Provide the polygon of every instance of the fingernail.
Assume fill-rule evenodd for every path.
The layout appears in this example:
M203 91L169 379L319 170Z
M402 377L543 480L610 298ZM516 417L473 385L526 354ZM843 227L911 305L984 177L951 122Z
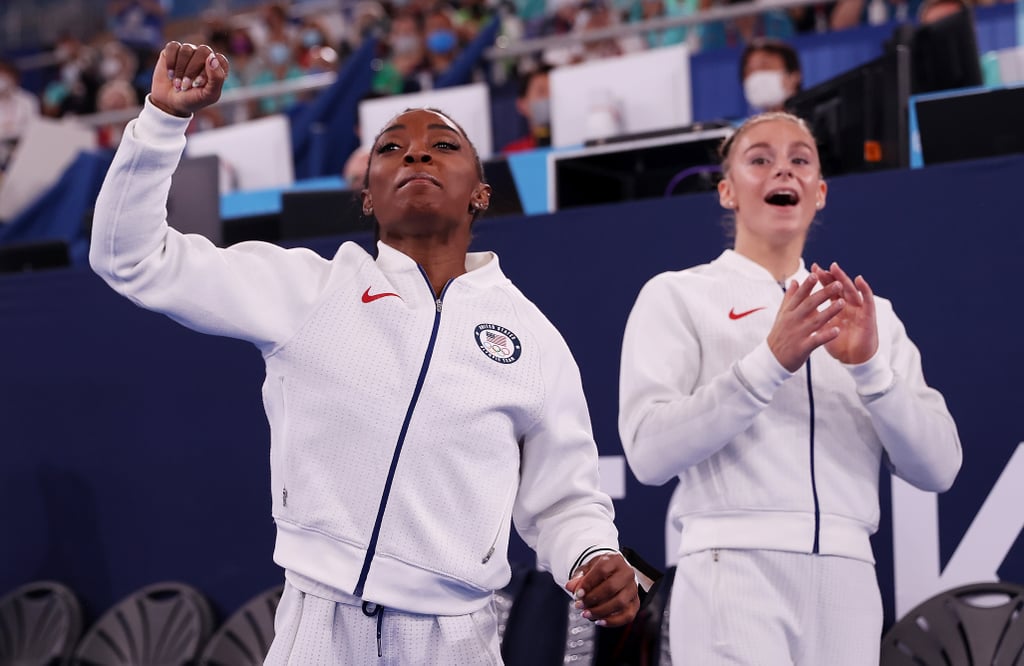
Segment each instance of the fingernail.
M607 625L607 621L603 619L601 619L594 622L595 625L603 627Z
M580 599L584 597L586 593L584 589L582 588L578 588L575 593L575 598Z
M220 69L221 65L219 58L217 58L215 54L211 54L209 58L210 60L210 65L212 69Z
M169 80L173 80L174 78L174 70L172 69L168 69L167 71L167 75Z
M584 605L582 601L576 601L573 606L577 609L581 609L585 606Z
M178 78L174 78L173 85L174 89L180 91L182 86L182 80Z
M189 77L184 77L181 82L181 87L187 90L192 87L192 79Z
M200 76L193 80L192 85L193 88L197 88L201 87L205 84L205 80Z
M586 610L582 612L582 617L586 619L591 619L592 615L590 611Z

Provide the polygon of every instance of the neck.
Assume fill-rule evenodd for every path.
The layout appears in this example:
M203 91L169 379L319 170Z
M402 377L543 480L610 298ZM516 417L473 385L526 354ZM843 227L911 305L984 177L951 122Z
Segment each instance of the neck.
M388 234L382 232L381 241L413 259L425 272L433 290L435 297L439 297L448 281L465 273L465 265L469 242L468 236L464 237L460 234L451 235L442 239L435 237L411 237L392 233Z
M802 238L776 245L751 242L738 236L734 248L737 253L755 262L770 272L773 277L777 282L781 282L795 273L800 264L804 243Z

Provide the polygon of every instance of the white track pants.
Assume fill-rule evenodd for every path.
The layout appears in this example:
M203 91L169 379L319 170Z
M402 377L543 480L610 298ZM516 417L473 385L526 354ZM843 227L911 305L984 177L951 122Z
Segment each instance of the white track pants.
M412 614L385 608L377 615L367 615L360 600L353 597L345 601L335 601L302 592L288 582L275 616L275 637L265 662L267 666L403 666L411 665L464 666L496 666L501 664L496 615L493 604L469 615L443 616Z
M709 550L685 556L679 562L672 592L669 621L672 661L675 666L712 666L725 665L768 666L878 666L883 612L873 565L855 559L766 550Z

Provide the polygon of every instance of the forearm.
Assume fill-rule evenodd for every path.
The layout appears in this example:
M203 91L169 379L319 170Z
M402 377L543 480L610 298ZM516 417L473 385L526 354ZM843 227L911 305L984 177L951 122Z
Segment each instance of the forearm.
M882 354L877 354L874 358L859 366L849 367L857 385L857 390L870 416L873 426L887 453L895 474L923 490L941 492L947 490L952 484L962 463L962 451L957 429L941 395L926 385L914 363L906 364L902 376L892 369Z

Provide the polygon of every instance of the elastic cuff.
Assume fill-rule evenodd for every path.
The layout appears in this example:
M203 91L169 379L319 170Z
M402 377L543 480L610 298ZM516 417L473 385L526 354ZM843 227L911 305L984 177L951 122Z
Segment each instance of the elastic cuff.
M183 137L192 117L183 118L169 114L155 106L147 95L141 112L134 124L133 132L135 137L144 141L155 142L178 141Z
M779 363L765 341L761 343L746 356L733 365L733 369L738 378L747 390L763 403L769 403L776 390L795 373L790 372Z
M895 375L888 363L878 349L869 360L859 364L843 364L855 381L857 393L865 400L873 399L882 395L889 391L895 382Z
M575 573L577 569L596 557L605 553L612 552L610 553L622 554L615 548L604 546L591 546L584 550L569 569L570 577Z

